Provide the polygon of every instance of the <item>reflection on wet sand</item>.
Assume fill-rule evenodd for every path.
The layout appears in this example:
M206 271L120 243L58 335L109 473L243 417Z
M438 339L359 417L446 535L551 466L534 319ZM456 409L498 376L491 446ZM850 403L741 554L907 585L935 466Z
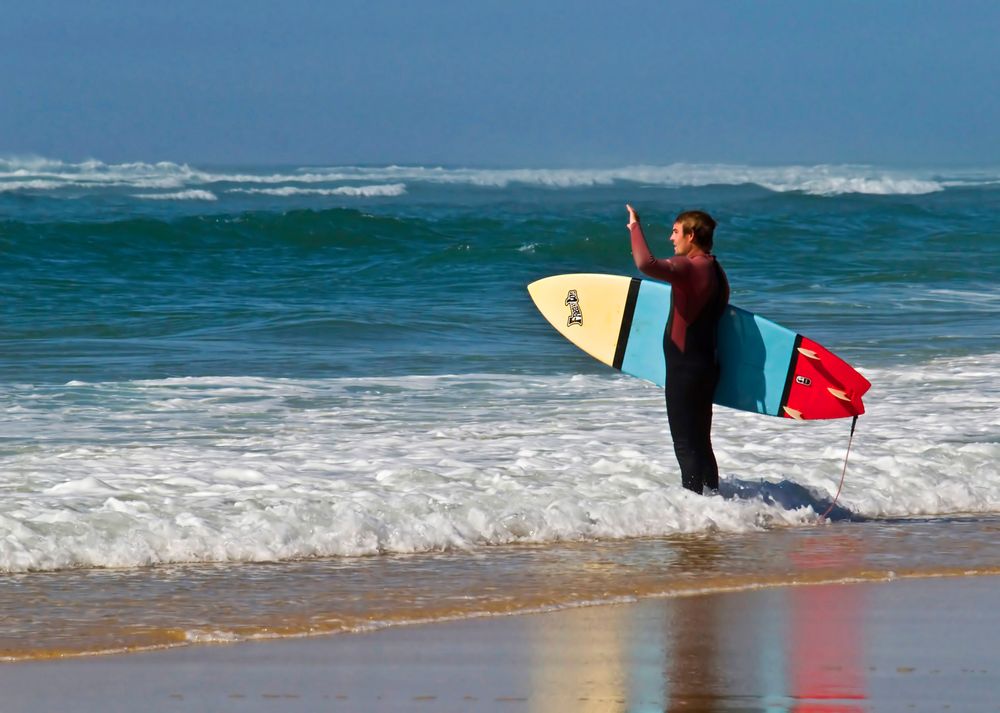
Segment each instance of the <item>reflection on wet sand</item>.
M865 612L865 589L825 585L788 589L787 595L791 602L790 613L788 670L790 674L791 694L797 702L792 709L795 713L856 713L864 710L865 691L863 639ZM827 538L823 541L804 539L801 549L794 553L794 558L803 569L824 567L832 560L839 564L853 564L860 558L854 542L845 538Z
M719 657L719 643L722 633L719 629L720 614L717 610L718 598L682 597L670 602L670 626L664 633L664 645L667 661L664 687L668 694L667 711L716 711L720 696L725 694L724 669ZM688 541L679 548L679 564L686 573L711 575L717 568L722 552L714 539Z
M861 630L864 611L864 589L820 585L790 590L791 613L789 669L792 695L799 702L791 709L796 713L850 713L864 711L865 689Z
M566 625L571 619L559 617L532 617L532 680L529 686L532 704L541 703L541 707L531 706L540 713L556 710L577 711L581 713L626 711L625 681L628 674L628 660L627 653L630 636L630 610L623 607L609 607L605 613L607 626L588 626L586 618L571 620L578 625Z
M865 695L863 633L866 605L863 588L817 585L734 595L718 594L662 598L655 608L603 607L600 627L588 616L539 618L530 632L534 664L529 697L532 711L618 711L631 713L730 710L811 713L850 713L863 710ZM677 542L675 566L687 575L711 578L724 566L725 549L713 538L699 538ZM804 569L829 566L831 556L842 562L851 559L850 542L832 552L829 540L814 550L807 539L794 555ZM759 600L766 600L773 604L763 607Z
M685 711L853 713L860 710L995 711L1000 679L995 636L1000 620L995 603L1000 576L911 579L882 583L780 588L575 609L526 616L485 618L388 629L367 634L292 639L232 646L194 647L132 655L14 663L0 667L3 712L133 710L138 700L149 713L176 713L181 710L236 710L253 713L332 710L342 713L429 713L438 711L659 713Z

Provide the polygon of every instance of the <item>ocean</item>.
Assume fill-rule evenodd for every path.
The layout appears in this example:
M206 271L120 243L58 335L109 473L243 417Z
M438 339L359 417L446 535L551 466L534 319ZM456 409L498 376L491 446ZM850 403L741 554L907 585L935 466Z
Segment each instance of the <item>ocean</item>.
M632 597L815 581L1000 572L1000 169L895 169L866 166L634 166L617 169L501 169L395 166L228 167L0 158L0 619L0 656L14 660L265 637L362 630L381 625L573 606ZM841 482L850 424L844 421L802 423L716 408L713 437L722 475L721 497L701 498L681 489L659 390L598 364L558 336L535 310L524 286L537 278L569 271L637 275L629 250L625 202L640 210L654 253L669 255L668 229L678 211L700 207L718 218L715 251L731 279L732 302L814 338L856 366L872 383L852 445L842 492L829 521L820 518Z

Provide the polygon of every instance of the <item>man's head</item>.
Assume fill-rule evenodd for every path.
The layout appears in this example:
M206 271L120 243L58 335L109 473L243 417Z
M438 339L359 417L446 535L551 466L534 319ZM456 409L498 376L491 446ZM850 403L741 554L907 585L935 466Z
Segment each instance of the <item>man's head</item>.
M691 247L696 246L706 253L711 252L716 221L707 213L702 211L687 211L679 214L675 220L674 227L671 239L674 244L676 254L685 255L691 252Z

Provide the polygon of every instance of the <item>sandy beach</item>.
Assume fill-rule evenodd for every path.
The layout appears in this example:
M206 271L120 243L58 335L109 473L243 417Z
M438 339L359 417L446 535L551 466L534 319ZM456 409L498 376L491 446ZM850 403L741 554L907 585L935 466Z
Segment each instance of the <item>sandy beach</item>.
M191 646L154 652L0 664L3 713L27 711L553 711L1000 711L1000 615L995 605L1000 576L905 578L889 582L764 588L741 592L645 599L632 603L595 606L544 613L392 627L373 632L223 645Z

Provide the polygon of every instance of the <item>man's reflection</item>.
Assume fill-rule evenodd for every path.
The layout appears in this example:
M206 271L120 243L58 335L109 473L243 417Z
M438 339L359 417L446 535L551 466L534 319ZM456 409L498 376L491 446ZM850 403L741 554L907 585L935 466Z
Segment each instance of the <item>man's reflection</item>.
M711 607L719 598L695 595L678 597L672 601L669 629L664 633L668 651L665 689L668 694L668 711L712 711L718 709L719 697L724 685L719 658L720 632L718 628L718 613ZM679 569L686 575L692 575L696 583L698 575L707 576L717 572L722 552L717 541L711 536L679 540L677 552Z

